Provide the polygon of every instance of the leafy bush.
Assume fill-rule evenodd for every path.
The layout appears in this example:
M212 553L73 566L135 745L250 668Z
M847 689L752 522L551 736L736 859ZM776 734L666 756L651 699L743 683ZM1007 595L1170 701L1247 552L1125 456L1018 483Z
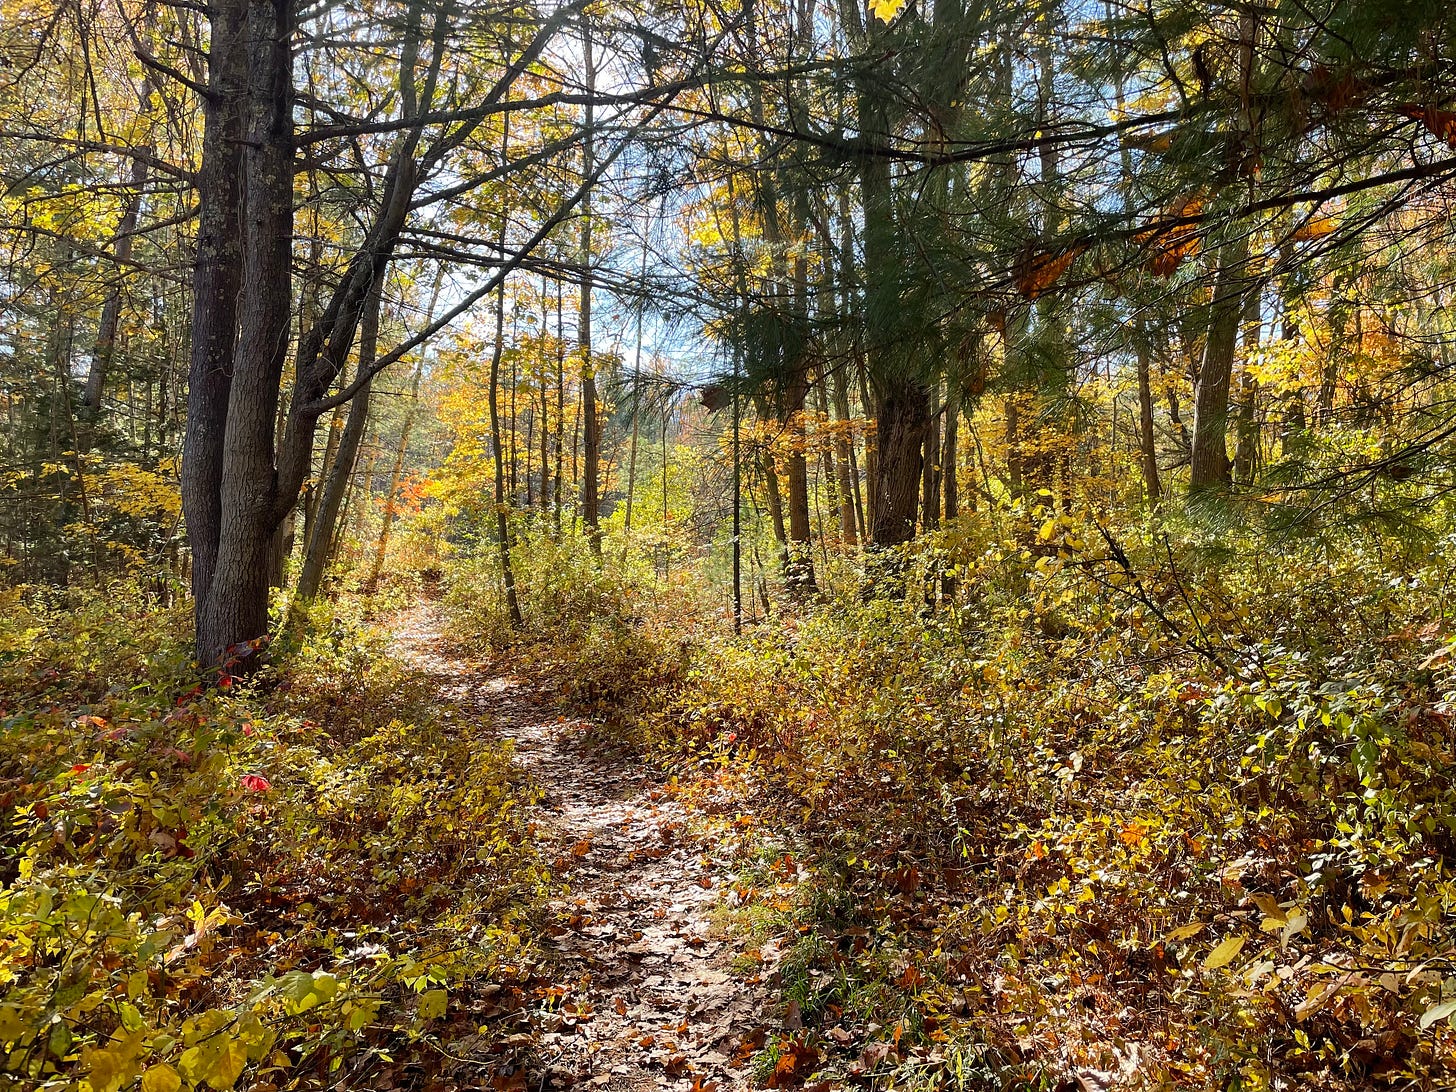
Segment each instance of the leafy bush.
M1351 1087L1456 1075L1456 964L1455 900L1456 783L1451 776L1456 659L1443 591L1451 566L1449 542L1400 551L1378 536L1291 540L1269 553L1257 538L1227 535L1216 552L1194 524L1102 531L1090 517L1045 511L998 534L957 525L895 566L902 598L841 599L740 641L717 638L636 729L690 767L747 766L761 806L773 800L816 866L809 886L842 892L796 926L798 959L780 972L796 1003L822 1027L856 1016L889 1047L836 1061L843 1075L898 1071L905 1080L950 1081L949 1058L978 1059L970 1072L1054 1083L1081 1067L1149 1084L1182 1079L1200 1087L1271 1087L1292 1081ZM937 603L946 578L956 583L955 599Z
M113 1089L231 1088L249 1070L259 1083L312 1082L366 1057L387 1058L392 1042L421 1034L446 1011L447 991L519 957L519 919L539 900L547 881L517 807L527 789L513 782L507 746L472 737L433 708L421 686L359 633L305 649L254 684L208 693L190 675L182 616L153 608L139 595L115 588L107 597L42 604L10 592L0 627L0 809L7 829L0 861L0 1086Z
M690 647L673 619L682 618L646 589L644 580L625 565L606 565L592 555L584 538L572 536L557 540L543 530L526 529L516 538L511 555L523 625L513 628L506 608L498 558L493 544L483 543L448 567L445 604L453 637L470 647L497 652L512 649L519 653L517 667L550 675L567 699L610 715L652 696L680 671Z

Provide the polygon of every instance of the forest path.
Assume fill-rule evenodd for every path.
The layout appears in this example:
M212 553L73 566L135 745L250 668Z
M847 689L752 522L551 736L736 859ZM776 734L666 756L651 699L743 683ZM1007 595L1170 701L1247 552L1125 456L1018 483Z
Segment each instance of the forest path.
M533 810L545 852L570 892L549 905L547 948L555 984L537 1004L538 1062L512 1087L729 1090L751 1087L747 1065L754 1044L762 1043L766 992L729 972L739 948L713 930L710 915L733 871L730 846L690 833L690 814L646 764L591 742L588 722L567 715L552 693L498 667L466 660L443 638L443 615L437 606L426 601L394 619L395 655L435 680L445 701L514 742L517 763L544 794Z

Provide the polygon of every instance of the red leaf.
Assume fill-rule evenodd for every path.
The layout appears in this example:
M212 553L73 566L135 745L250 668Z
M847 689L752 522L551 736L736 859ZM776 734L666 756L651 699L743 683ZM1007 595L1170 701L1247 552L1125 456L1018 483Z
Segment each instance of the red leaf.
M242 777L240 783L243 790L254 792L267 792L271 790L271 785L267 778L260 775L249 774Z

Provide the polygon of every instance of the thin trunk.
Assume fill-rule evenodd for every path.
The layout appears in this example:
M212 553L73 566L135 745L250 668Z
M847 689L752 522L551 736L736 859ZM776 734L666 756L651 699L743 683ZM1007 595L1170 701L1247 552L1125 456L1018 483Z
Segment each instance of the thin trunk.
M523 622L518 600L511 560L512 528L508 514L510 506L506 489L503 447L501 437L499 405L500 367L503 351L504 325L504 283L497 291L495 326L495 338L491 361L489 391L489 407L494 464L494 493L498 554L501 567L506 607L511 625L519 629Z
M779 548L781 567L786 567L788 563L788 540L780 482L775 460L771 452L765 448L761 451L760 464L765 482L766 500L770 515L776 541Z
M960 384L953 380L948 382L944 420L941 465L943 518L948 522L956 519L959 514L958 469L958 445L961 392Z
M786 461L789 503L790 568L788 574L790 587L802 593L814 590L815 582L812 549L812 525L810 508L805 411L809 385L808 268L806 249L801 244L796 250L793 266L792 310L786 325L787 335L784 346L787 375L784 410L790 445ZM802 234L802 220L807 218L801 215L793 226L796 236Z
M562 534L562 515L564 500L563 484L565 447L564 442L565 414L565 346L563 328L563 306L561 281L556 282L556 378L557 386L557 418L555 440L555 486L553 498L553 526L555 540L560 541Z
M836 468L835 445L831 442L825 442L822 430L829 426L831 421L828 393L829 379L822 369L812 387L820 433L817 444L820 454L823 486L830 509L834 512L837 526L842 506L840 496L840 477ZM843 545L843 536L839 527L832 533L827 530L821 516L821 549L825 540L837 536Z
M1261 293L1251 289L1246 297L1242 339L1244 350L1244 362L1239 379L1236 426L1236 447L1232 470L1234 482L1247 485L1252 482L1257 464L1259 435L1258 420L1259 385L1248 364L1258 350L1262 328L1260 313Z
M540 476L539 505L543 518L548 512L550 507L551 487L549 454L549 391L544 368L541 375L541 398L538 428L540 444L539 454L540 458Z
M583 425L583 460L582 505L583 521L590 549L600 559L602 548L599 509L600 420L598 415L595 364L592 347L592 203L589 191L583 202L580 244L582 272L580 287L579 345L581 357L584 420ZM589 179L595 168L593 131L594 113L590 100L595 91L596 68L590 21L583 20L583 50L587 104L584 108L583 177Z
M511 360L510 387L510 410L511 430L508 443L509 491L513 505L520 502L518 463L518 388L518 354L513 354Z
M130 194L116 229L113 251L117 270L117 282L110 289L103 305L82 399L82 405L88 417L94 420L99 412L110 366L114 357L119 329L123 295L122 288L126 267L130 262L134 238L138 225L147 175L146 163L139 157L133 163L130 181ZM144 80L142 93L143 103L150 99L150 82Z
M513 482L511 494L507 494L500 415L500 374L504 345L505 284L502 280L496 291L494 338L489 376L488 401L494 465L494 500L498 557L501 568L505 604L510 625L518 630L524 623L519 603L512 562L512 523L509 517L511 504L515 495ZM508 162L510 133L509 114L505 114L501 142L501 162ZM503 253L507 236L508 218L502 210L498 242ZM512 445L512 470L514 470L514 441ZM512 436L514 440L514 418Z
M947 384L941 457L941 473L943 517L947 523L953 522L959 515L958 472L959 458L958 444L960 409L962 393L960 383L955 376ZM950 567L946 567L941 573L941 599L949 604L955 601L957 589L957 579Z
M338 406L331 413L329 427L317 477L305 484L302 499L304 521L303 532L305 543L311 539L313 532L321 489L318 483L326 480L333 468L347 414L345 406Z
M623 556L630 545L640 426L642 387L642 372L641 363L643 339L643 321L646 302L645 281L648 257L648 232L644 229L639 284L640 297L637 305L636 318L632 400L632 422L629 446L629 461L625 503ZM730 201L732 196L730 180Z
M936 394L932 391L927 424L924 433L924 449L922 457L922 494L921 498L922 526L927 531L939 526L940 518L940 431L938 425L937 407L932 404Z
M397 515L398 505L398 493L410 437L419 403L419 388L423 371L423 354L416 366L411 384L409 408L403 422L393 464L381 519L381 525L366 589L372 591L377 585L382 573L392 528Z
M340 524L339 518L347 489L356 468L357 459L368 423L371 383L366 381L350 403L347 417L332 464L319 492L320 496L297 585L294 602L300 605L310 603L322 590L325 572L332 556ZM358 356L358 374L367 377L376 359L383 285L376 281L367 298L360 329Z
M1144 489L1150 506L1156 506L1162 497L1162 485L1158 466L1154 414L1151 386L1152 351L1143 314L1138 308L1132 333L1136 358L1139 415L1138 442ZM1135 175L1130 145L1119 141L1122 197L1126 206L1131 207L1135 199ZM1119 70L1115 83L1115 105L1121 115L1125 107L1125 94L1123 78ZM1109 23L1113 15L1110 0L1105 1L1105 10Z
M846 386L844 380L844 364L833 371L831 379L834 397L834 407L837 423L835 434L835 445L838 457L836 461L838 488L840 531L842 539L849 546L858 546L856 511L857 476L853 463L853 438Z
M874 544L873 529L876 523L879 462L878 420L874 429L866 431L864 437L865 463L863 498L857 479L856 484L856 494L860 504L859 522L862 542ZM870 395L868 385L868 370L861 361L857 360L857 368L862 415L868 417L876 412L875 404Z
M534 406L529 406L526 421L525 450L524 485L524 507L528 512L534 505L532 473L534 454L534 437L535 417Z

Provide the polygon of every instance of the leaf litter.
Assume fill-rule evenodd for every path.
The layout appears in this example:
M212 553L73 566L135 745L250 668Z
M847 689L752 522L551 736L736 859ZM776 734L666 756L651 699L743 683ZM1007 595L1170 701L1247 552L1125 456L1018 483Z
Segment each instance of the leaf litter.
M532 809L533 824L563 891L547 907L541 958L526 992L531 1049L511 1058L456 1059L486 1073L493 1088L683 1089L687 1092L725 1092L752 1087L750 1063L765 1037L771 998L761 976L742 977L730 969L747 947L713 927L712 912L732 889L733 845L693 832L689 809L653 769L592 735L590 722L569 715L549 689L493 665L467 660L448 645L438 607L425 602L406 611L395 621L396 655L438 682L442 699L512 742L516 764L540 794Z

